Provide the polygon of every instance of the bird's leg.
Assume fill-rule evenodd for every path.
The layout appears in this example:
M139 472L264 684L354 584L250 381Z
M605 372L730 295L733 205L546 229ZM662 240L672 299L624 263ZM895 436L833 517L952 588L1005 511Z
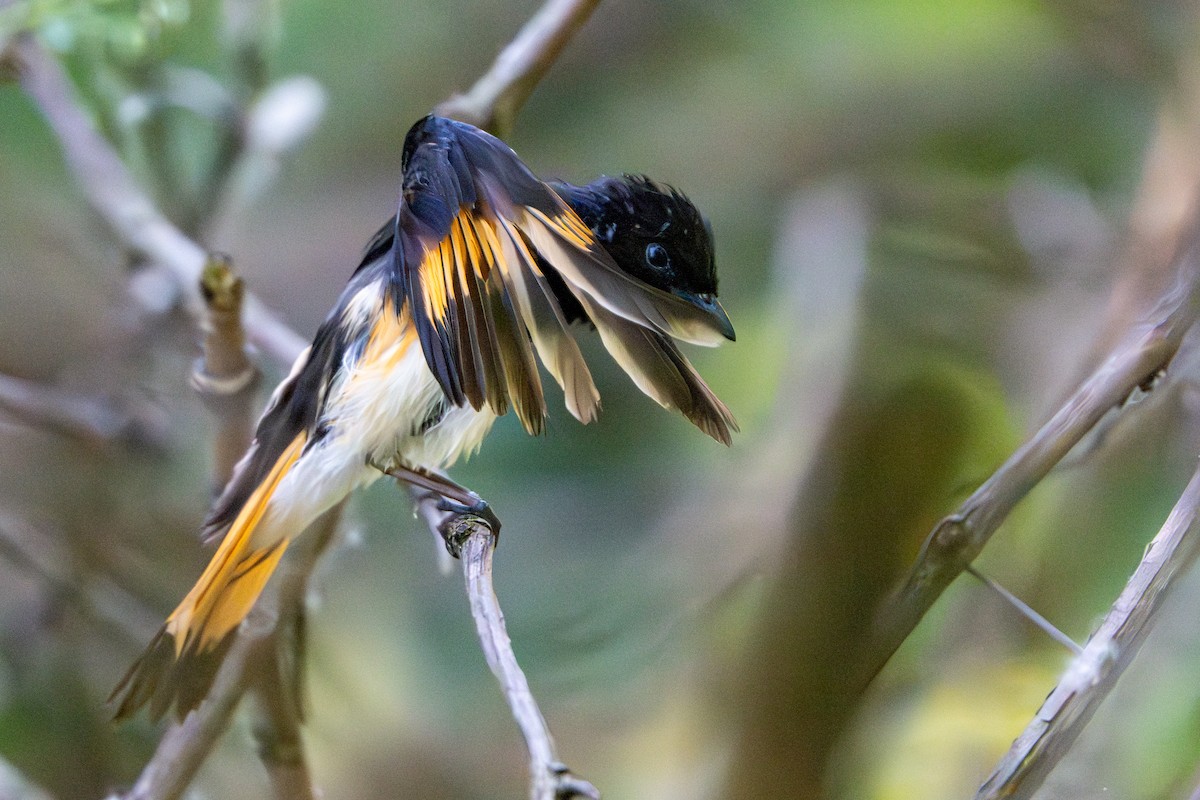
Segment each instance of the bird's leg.
M462 517L474 517L484 522L498 539L501 523L486 501L476 493L464 487L445 476L418 468L395 465L387 468L377 467L387 475L421 489L441 498L437 505L438 510L453 514L437 527L450 554L458 559L465 535L469 535L469 528L465 531L453 522Z

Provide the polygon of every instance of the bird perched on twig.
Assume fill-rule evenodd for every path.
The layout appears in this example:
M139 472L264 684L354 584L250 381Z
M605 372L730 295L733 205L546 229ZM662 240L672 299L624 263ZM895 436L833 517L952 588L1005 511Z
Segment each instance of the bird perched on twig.
M709 346L735 334L716 297L717 282L710 230L697 209L681 193L643 177L602 178L584 186L540 181L502 141L465 123L429 116L409 130L403 150L403 181L398 213L371 239L361 263L308 348L273 394L250 446L206 520L205 535L221 543L203 574L113 692L119 719L147 704L156 719L174 705L181 718L205 697L238 626L252 607L291 540L350 492L386 474L437 494L443 510L481 515L498 531L499 522L481 499L439 472L479 446L497 417L513 409L529 433L540 433L548 410L534 354L562 389L567 409L584 424L596 418L600 396L571 331L571 322L590 323L606 348L641 390L666 408L676 408L711 437L728 445L736 421L675 346L674 339Z

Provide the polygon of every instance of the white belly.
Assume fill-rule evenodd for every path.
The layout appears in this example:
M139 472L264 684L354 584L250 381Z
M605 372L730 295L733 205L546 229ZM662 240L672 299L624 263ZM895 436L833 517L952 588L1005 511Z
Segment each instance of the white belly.
M409 339L395 343L396 351L374 360L375 366L358 364L333 388L324 418L330 432L300 457L279 484L254 539L266 542L297 535L303 528L358 487L372 483L384 474L377 468L400 465L438 470L477 450L497 417L487 406L481 411L449 404L439 420L423 431L419 430L441 406L445 397L428 367L419 346Z

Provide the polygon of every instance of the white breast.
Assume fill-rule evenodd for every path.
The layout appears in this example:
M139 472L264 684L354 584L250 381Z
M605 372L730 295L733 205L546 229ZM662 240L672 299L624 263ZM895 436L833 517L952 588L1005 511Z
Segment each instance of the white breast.
M395 464L438 470L477 450L497 417L490 409L450 406L438 422L421 433L420 429L445 399L414 337L402 337L369 364L358 363L350 367L331 389L324 419L330 432L302 455L279 484L260 530L263 537L293 536L350 492L383 476L373 464L387 467Z

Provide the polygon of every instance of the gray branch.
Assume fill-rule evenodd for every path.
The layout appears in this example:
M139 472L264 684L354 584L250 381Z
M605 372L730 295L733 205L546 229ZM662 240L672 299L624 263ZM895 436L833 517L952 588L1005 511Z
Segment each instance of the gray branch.
M34 101L59 141L65 160L91 206L103 218L126 247L168 270L180 286L188 287L184 295L190 312L200 317L202 311L199 297L192 287L196 286L209 255L161 214L134 179L109 142L102 136L77 100L74 88L61 65L29 34L18 36L11 49L23 90ZM250 342L278 362L290 364L308 343L251 295L246 295L244 308L246 329Z
M144 768L130 791L109 800L179 800L227 727L245 690L244 672L258 642L269 633L261 614L251 613L226 657L206 700L183 720L172 725L159 742L154 755Z
M0 375L0 411L23 423L95 444L100 444L118 440L157 446L163 443L167 435L165 422L157 418L149 407L139 407L108 398L82 395L59 388L8 375Z
M509 132L518 113L534 89L557 59L561 52L587 20L598 5L600 0L548 0L500 53L489 70L464 94L455 96L439 105L436 114L461 120L504 136Z
M878 672L951 582L979 555L987 541L1020 500L1059 463L1110 410L1120 406L1139 386L1148 386L1171 363L1185 334L1197 320L1200 277L1200 226L1195 219L1175 260L1175 279L1145 319L1134 326L1124 339L1059 409L1056 413L951 515L941 520L926 540L915 563L901 588L880 607L863 664L862 680L868 680Z
M1200 552L1200 537L1197 532L1200 509L1200 469L1193 476L1160 531L1150 543L1144 557L1114 605L1080 654L1072 660L1056 687L975 798L979 800L1031 798L1060 759L1065 754L1140 648L1174 579L1186 571Z
M279 642L280 634L289 615L301 613L309 588L309 580L320 558L332 543L342 508L340 504L318 519L304 538L298 540L281 570L272 601L258 604L241 627L206 699L180 723L173 725L166 733L132 789L119 800L177 800L184 792L228 725L243 695L264 680L280 680L274 671L278 669L280 648L290 646L290 642ZM282 781L294 787L296 760L282 757L283 748L263 752L260 738L260 751L277 794ZM298 699L289 708L270 702L264 704L264 712L274 731L284 731L284 744L290 744L289 732L298 728ZM299 671L286 675L287 690L298 689ZM277 714L288 716L291 721L281 723ZM302 800L306 795L287 795Z
M500 685L513 716L526 742L530 760L530 800L566 800L577 797L599 799L599 791L587 781L574 776L558 758L551 733L515 655L492 579L494 554L497 537L487 524L475 517L449 514L437 510L435 498L417 489L413 494L420 515L440 539L444 530L456 541L463 542L460 555L469 603L477 634L487 663Z

